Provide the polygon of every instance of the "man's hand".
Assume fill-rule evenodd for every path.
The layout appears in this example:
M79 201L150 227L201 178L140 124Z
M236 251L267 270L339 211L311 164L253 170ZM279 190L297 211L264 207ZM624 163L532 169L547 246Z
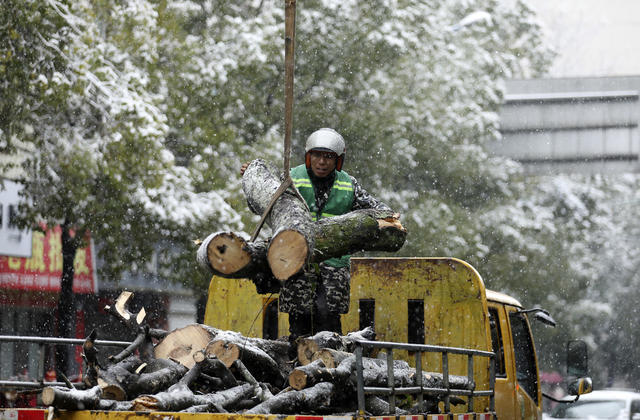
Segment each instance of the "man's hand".
M251 162L247 162L243 163L240 169L241 176L242 175L244 175L245 170L246 170L250 163Z

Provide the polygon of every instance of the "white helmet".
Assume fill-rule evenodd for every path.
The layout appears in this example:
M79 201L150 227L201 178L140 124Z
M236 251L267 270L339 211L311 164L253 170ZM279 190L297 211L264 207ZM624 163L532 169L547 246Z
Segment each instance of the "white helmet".
M322 128L312 133L307 139L305 147L305 162L308 169L310 166L310 150L319 150L330 151L336 153L338 157L336 164L336 168L339 172L342 168L346 151L345 141L342 136L336 131L330 128Z

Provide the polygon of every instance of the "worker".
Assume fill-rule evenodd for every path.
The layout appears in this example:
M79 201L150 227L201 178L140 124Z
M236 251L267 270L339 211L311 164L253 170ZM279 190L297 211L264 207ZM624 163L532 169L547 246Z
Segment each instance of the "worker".
M345 159L346 149L343 137L336 131L330 128L320 128L308 137L305 147L305 163L291 169L290 175L294 184L309 207L313 220L345 214L354 210L370 208L391 211L388 206L373 197L361 187L357 180L342 170ZM340 315L348 312L350 296L350 259L349 255L338 258L333 258L317 263L311 264L301 273L287 280L281 288L279 298L279 310L289 314L290 335L289 340L293 341L298 337L322 331L332 331L342 334ZM242 175L249 164L245 162L241 168Z

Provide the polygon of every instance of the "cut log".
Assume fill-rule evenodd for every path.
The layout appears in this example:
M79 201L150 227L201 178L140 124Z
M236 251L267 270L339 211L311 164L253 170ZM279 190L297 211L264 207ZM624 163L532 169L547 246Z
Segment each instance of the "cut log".
M288 353L290 346L288 340L284 339L272 340L253 337L246 337L239 333L234 331L219 330L214 341L223 341L240 345L239 350L246 346L250 346L261 350L277 363L279 367L283 370L286 376L290 371L290 362ZM233 362L238 357L233 357L228 360L216 353L217 357L224 361L227 366L230 368ZM231 354L235 353L234 349ZM250 370L251 366L247 365Z
M59 409L80 410L84 410L95 409L99 404L102 393L102 389L97 385L87 390L78 390L74 388L71 389L59 387L45 387L42 392L41 396L43 404L47 406L52 406Z
M142 373L133 377L129 384L125 388L128 397L132 398L141 394L152 394L168 388L181 380L188 371L188 367L176 362L171 365L150 373Z
M276 200L266 221L272 229L272 237L267 252L267 261L275 278L282 281L286 280L302 270L304 266L309 260L313 252L315 239L315 234L311 217L305 202L301 200L294 187L291 187ZM251 162L245 171L242 180L242 186L250 208L258 215L262 215L269 205L276 191L280 187L283 178L280 171L260 158Z
M271 357L263 350L248 343L237 343L224 340L215 340L210 343L205 350L208 355L212 355L218 358L227 366L231 367L236 361L241 360L253 374L258 381L269 382L280 389L284 382L283 368Z
M321 382L333 382L334 378L333 373L334 369L328 369L320 358L308 364L294 368L289 377L289 384L293 389L300 390Z
M264 241L249 242L233 232L218 232L210 235L202 242L197 252L197 261L200 266L212 274L228 278L244 278L249 279L254 283L259 294L274 293L280 290L281 282L273 276L267 261L267 253L268 243Z
M331 383L323 382L309 388L299 391L294 390L279 394L245 412L247 414L291 414L322 410L330 406L333 398L336 387Z
M297 341L298 345L297 350L298 362L303 365L310 363L314 354L323 349L331 349L352 352L354 348L355 344L358 340L375 340L375 333L372 327L368 327L360 331L350 333L345 336L341 336L334 332L322 331L310 337L300 338Z
M290 375L290 386L296 390L315 385L319 380L330 380L335 384L340 384L341 392L355 391L356 381L356 370L355 355L343 360L336 368L330 369L322 366L322 361L319 359L308 365L294 369ZM388 383L388 373L386 361L381 359L362 358L364 386L379 387L386 387ZM394 387L406 387L415 385L416 370L410 367L407 362L400 360L394 360ZM445 385L441 374L422 371L423 387L428 388L441 388ZM454 375L449 375L449 388L470 390L475 388L475 384L469 381L467 377Z
M219 407L225 409L253 395L254 391L254 387L250 384L245 384L211 394L199 395L194 394L185 384L177 384L166 391L152 395L145 395L137 397L133 402L132 407L134 411L180 411L193 406L199 406L206 405L213 408Z
M105 370L99 372L98 383L102 390L102 396L107 399L118 401L123 401L127 399L127 388L136 370L143 362L136 356L130 356L119 363L111 365Z
M219 330L202 324L192 324L170 332L155 348L155 358L173 359L178 361L190 369L195 363L193 356L195 353L205 348L210 341L218 334Z
M353 355L353 353L331 349L325 348L313 353L311 360L311 364L316 360L322 360L323 364L329 369L337 367L343 360Z
M375 416L387 416L391 414L389 408L389 403L381 398L374 395L367 395L365 401L365 409L370 415ZM409 412L396 407L394 415L405 415L409 414Z
M321 219L314 223L315 235L315 246L312 262L320 262L329 258L339 257L361 251L379 251L394 252L399 250L404 244L406 240L407 232L398 219L398 214L389 211L370 209L360 209L342 215Z

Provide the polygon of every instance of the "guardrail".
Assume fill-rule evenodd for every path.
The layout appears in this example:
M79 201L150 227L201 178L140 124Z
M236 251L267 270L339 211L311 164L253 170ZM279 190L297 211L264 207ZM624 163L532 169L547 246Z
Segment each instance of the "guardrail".
M474 412L474 397L490 397L489 411L495 412L495 353L491 352L469 349L440 346L386 342L370 341L358 341L355 349L356 363L358 410L361 417L365 415L365 394L388 395L389 415L395 415L396 406L395 399L396 395L417 395L419 409L424 411L424 395L444 395L444 407L445 413L450 413L450 397L453 395L468 396L468 412ZM443 388L424 387L421 375L416 373L414 387L395 387L393 363L393 349L415 352L415 364L416 372L422 372L422 353L441 353L443 384ZM470 383L474 383L474 357L489 357L489 390L481 390L451 389L449 385L449 354L467 355L467 378ZM364 349L386 349L387 379L387 387L373 387L365 386L364 382L362 357Z
M85 341L84 339L61 338L53 337L17 336L12 336L0 335L0 343L34 343L39 344L39 350L40 358L38 362L38 375L39 381L18 381L4 380L0 379L0 387L17 388L37 388L45 386L63 386L67 383L61 382L44 382L44 347L47 345L55 345L59 344L66 345L78 345L82 346ZM97 346L110 347L128 347L132 342L121 341L95 340L94 344ZM78 388L83 388L83 383L76 382L72 384Z

